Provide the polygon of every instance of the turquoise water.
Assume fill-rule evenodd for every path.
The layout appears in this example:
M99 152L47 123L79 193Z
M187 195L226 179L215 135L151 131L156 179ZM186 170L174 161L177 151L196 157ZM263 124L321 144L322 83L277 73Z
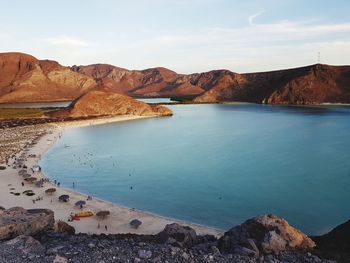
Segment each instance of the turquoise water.
M151 104L158 103L176 103L176 101L172 101L171 98L146 98L142 99L137 99L137 100L147 103Z
M63 102L46 102L28 103L6 103L0 104L0 108L38 108L57 107L64 107L68 106L71 102L72 101L67 101Z
M41 163L45 172L50 178L59 180L63 186L70 187L74 181L78 190L123 205L153 212L161 215L226 229L259 214L274 213L285 218L292 224L308 234L320 234L350 218L350 108L344 107L284 107L248 104L238 105L186 105L170 106L175 113L173 117L147 119L66 130L56 145L48 151Z

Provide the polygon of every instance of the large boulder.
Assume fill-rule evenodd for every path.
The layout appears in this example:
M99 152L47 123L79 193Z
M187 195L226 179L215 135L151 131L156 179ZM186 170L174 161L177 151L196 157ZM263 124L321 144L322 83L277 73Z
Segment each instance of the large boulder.
M289 250L311 250L316 245L313 241L299 230L289 225L287 221L274 215L262 215L248 220L242 224L231 229L220 238L218 243L220 251L225 252L233 253L246 248L256 252L256 254L260 253L265 254L272 254Z
M34 235L45 231L53 228L54 224L54 215L53 211L46 209L33 209L27 210L23 208L19 207L14 207L3 211L0 215L0 240L6 239L10 239L16 237L20 235Z
M338 226L333 229L328 233L321 236L317 236L311 237L316 243L316 249L318 253L325 257L330 257L340 261L338 262L349 262L350 256L350 219L348 221Z
M158 234L158 240L162 243L166 243L181 247L188 248L189 248L197 244L199 240L195 230L188 226L183 226L176 223L172 223L165 226L164 230L159 233Z
M63 221L59 220L60 221L56 222L55 227L55 231L60 233L64 233L72 235L75 234L75 228L67 223Z

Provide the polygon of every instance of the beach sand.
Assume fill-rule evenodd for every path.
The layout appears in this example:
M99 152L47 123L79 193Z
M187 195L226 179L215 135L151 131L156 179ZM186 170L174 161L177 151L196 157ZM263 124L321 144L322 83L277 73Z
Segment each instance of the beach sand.
M87 201L87 195L82 194L69 189L55 187L52 183L45 183L43 187L38 187L23 180L22 176L18 175L18 171L23 168L14 169L12 166L4 170L0 170L0 206L7 208L18 206L28 209L37 208L47 208L53 210L55 214L55 220L61 220L67 222L74 227L77 233L100 234L100 233L111 234L125 233L148 234L156 234L163 230L166 225L174 222L194 228L198 234L210 234L218 237L222 235L224 231L222 230L166 218L157 215L120 206L103 200L94 199ZM145 118L136 116L118 116L111 118L97 119L51 124L47 125L48 132L39 139L37 143L28 147L26 153L27 157L25 162L28 168L29 174L33 174L29 169L38 162L42 156L59 138L59 136L65 129L70 128L102 124L107 123ZM75 202L81 200L85 200L87 204L83 211L91 211L95 213L102 210L108 210L112 213L105 220L100 220L95 216L83 218L78 221L68 222L71 212L77 213L82 211L80 208L74 206ZM130 227L129 222L133 219L138 219L142 221L142 225L137 230ZM70 201L66 203L58 201L58 197L63 194L68 194L70 197ZM45 190L54 186L57 190L53 195L45 194ZM25 190L33 190L36 195L32 196L27 196L21 193ZM46 178L44 174L40 172L35 172L33 176L37 178ZM38 196L43 197L43 200L33 202ZM16 196L9 192L17 192L22 194ZM36 157L28 157L32 153ZM107 231L104 227L107 226Z

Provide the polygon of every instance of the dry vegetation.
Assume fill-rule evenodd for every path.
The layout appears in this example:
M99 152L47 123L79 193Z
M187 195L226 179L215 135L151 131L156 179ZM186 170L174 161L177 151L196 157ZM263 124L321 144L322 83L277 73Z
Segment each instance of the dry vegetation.
M0 120L3 119L28 118L37 118L44 117L44 114L51 110L46 109L34 108L0 108Z

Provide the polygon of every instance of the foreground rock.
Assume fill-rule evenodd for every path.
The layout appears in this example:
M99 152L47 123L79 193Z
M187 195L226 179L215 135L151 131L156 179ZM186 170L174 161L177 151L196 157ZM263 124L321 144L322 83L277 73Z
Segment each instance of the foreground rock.
M83 95L77 99L67 108L50 114L52 116L62 118L68 117L77 118L87 116L92 117L96 117L120 115L152 116L171 116L172 112L165 107L156 105L155 107L127 96L115 93L102 91L92 91Z
M211 262L226 263L230 262L243 263L259 263L263 262L270 263L278 262L299 263L303 262L308 263L320 263L333 262L320 259L316 256L311 254L292 252L282 252L277 255L260 256L258 259L247 255L243 255L235 253L223 254L213 250L207 250L197 246L192 248L185 248L175 247L169 244L160 244L154 241L151 237L132 235L94 235L90 236L85 234L72 235L52 233L47 233L36 237L36 242L29 238L23 238L23 240L30 240L23 243L13 242L12 241L0 242L0 262L24 263L28 262L41 263L63 262L86 263L133 262L150 262L154 263L158 262L179 263L189 262L198 263L207 263Z
M40 263L59 263L68 262L81 263L136 262L187 262L200 263L211 262L226 263L230 262L249 263L265 262L269 263L282 262L297 263L301 262L312 263L333 262L322 259L308 252L294 250L298 248L309 248L313 247L313 242L299 231L289 226L287 222L275 216L262 216L249 220L240 226L232 229L218 242L214 236L199 236L192 228L175 224L168 224L164 230L157 235L139 235L133 234L101 235L74 234L74 229L64 222L58 222L53 229L53 213L48 210L25 210L21 208L13 208L3 211L0 217L2 234L4 238L16 237L10 240L0 240L0 262L23 263L29 262ZM265 251L269 253L273 251L279 253L266 255ZM218 243L221 250L217 249Z
M14 207L0 212L0 240L13 238L22 235L35 235L46 231L53 228L54 224L54 215L53 211L46 209L34 209L26 210L22 208L18 207Z
M199 239L196 234L195 230L190 227L186 226L182 226L176 223L172 223L174 224L170 224L166 225L165 229L158 234L158 235L160 242L175 245L180 247L189 248L194 246L198 243Z
M325 235L312 237L312 238L316 243L316 249L319 254L325 257L333 258L342 262L350 262L350 219L348 221L338 226Z
M219 247L221 251L232 253L241 251L253 256L257 257L261 254L275 254L284 251L300 250L305 251L310 250L315 247L315 243L303 233L289 225L287 221L274 215L262 215L248 220L242 224L231 229L219 240Z

